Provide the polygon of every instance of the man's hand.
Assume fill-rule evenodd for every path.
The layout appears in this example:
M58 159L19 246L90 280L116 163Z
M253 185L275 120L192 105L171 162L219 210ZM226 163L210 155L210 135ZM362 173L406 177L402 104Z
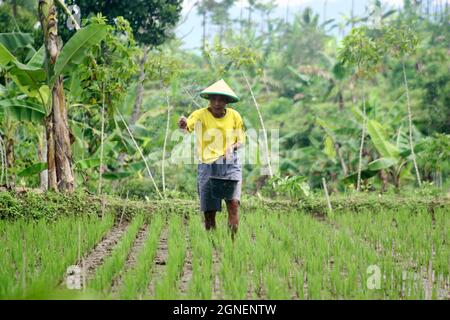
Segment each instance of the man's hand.
M227 147L226 151L224 156L226 161L231 161L233 158L234 144L232 145Z
M181 116L178 121L178 125L180 129L186 130L187 128L187 118L185 116Z
M231 145L227 147L226 151L224 156L226 161L230 160L230 162L233 158L233 154L235 149L236 151L241 145L241 143L239 142L236 143Z

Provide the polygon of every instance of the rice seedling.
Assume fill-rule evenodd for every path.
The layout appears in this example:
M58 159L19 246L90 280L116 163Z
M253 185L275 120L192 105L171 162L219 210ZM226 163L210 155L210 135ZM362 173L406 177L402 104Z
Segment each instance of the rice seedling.
M157 248L159 238L163 224L163 220L160 214L152 217L146 240L138 254L135 265L123 276L123 282L119 290L119 295L121 299L129 299L142 298L151 279L151 273L154 263L153 263Z
M114 248L111 254L96 271L93 279L89 280L87 284L88 288L100 293L105 294L109 293L111 286L112 280L117 276L124 266L129 252L133 244L137 234L144 222L144 218L143 215L138 215L132 221L125 234L120 241Z
M60 217L56 221L50 222L45 220L33 221L18 220L11 222L0 221L0 226L2 241L0 260L1 267L0 272L0 298L24 298L37 296L51 290L64 280L65 272L67 267L76 263L79 256L84 254L94 246L112 226L114 222L114 215L108 214L101 220L92 216L72 217ZM82 230L80 240L79 229Z
M189 285L187 297L191 299L211 299L212 295L212 280L213 282L212 266L213 252L212 243L208 234L204 232L204 229L199 215L195 215L190 218L189 233L192 245L192 254L193 258L192 265L192 277Z
M166 263L165 273L161 279L156 281L154 299L174 299L178 297L178 281L181 277L186 250L185 235L186 229L183 223L182 217L178 215L174 215L170 217L169 227L168 250L168 257Z

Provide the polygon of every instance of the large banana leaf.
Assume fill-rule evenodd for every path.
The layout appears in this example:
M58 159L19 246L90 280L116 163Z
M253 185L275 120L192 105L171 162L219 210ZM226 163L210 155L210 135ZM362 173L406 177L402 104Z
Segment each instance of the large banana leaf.
M6 87L0 84L0 97L6 94L7 92L7 91Z
M98 158L91 158L87 159L84 159L80 160L75 163L75 167L78 169L87 169L95 167L98 167L100 164L100 159Z
M47 163L43 162L39 162L41 163L36 163L30 166L18 173L18 176L21 177L27 177L32 176L38 174L43 171L47 169Z
M16 61L15 66L11 68L10 72L11 76L15 76L20 83L26 86L30 86L37 89L43 84L46 78L46 74L43 68L35 67L31 65L26 65Z
M397 159L389 158L380 158L369 163L368 166L369 170L376 171L377 171L390 168L398 163L398 161Z
M381 170L388 169L395 165L399 165L399 160L394 158L380 158L369 163L367 168L366 168L361 171L361 179L366 179L370 178L374 176ZM341 180L345 183L356 183L358 174L359 173L355 172L349 175L348 175Z
M328 156L328 158L334 162L335 162L336 154L336 149L334 148L334 144L333 140L331 136L327 135L324 142L324 150L323 148L324 153Z
M374 146L382 157L387 158L399 159L399 150L396 146L389 142L386 134L382 125L374 120L369 120L367 127L368 132L371 138L372 142Z
M376 170L375 170L366 169L361 171L361 179L363 180L368 179L374 176L379 172ZM352 183L356 183L358 175L358 173L356 172L347 176L342 179L342 182L346 184Z
M427 141L424 139L420 141L416 143L415 142L414 149L415 154L417 154L423 151L425 148L427 144ZM409 148L407 149L401 150L400 155L401 158L407 158L411 153L411 149Z
M14 55L1 43L0 44L0 66L2 67L6 67L10 62L17 61Z
M400 126L397 132L396 145L398 149L402 152L406 150L410 149L409 144L408 136L407 136L406 132L403 131L402 126Z
M102 41L106 37L107 25L91 24L86 27L79 30L72 36L63 48L55 63L54 70L54 78L58 77L59 75L72 69L84 60L88 49Z
M129 177L135 174L137 172L106 172L108 173L105 173L101 176L105 179L112 180L117 180Z
M5 99L0 101L0 109L8 109L10 115L14 118L19 121L28 121L38 123L42 123L43 119L46 115L45 111L41 105L31 102L27 100L19 99Z
M7 68L9 74L12 79L22 91L30 97L39 98L44 100L43 103L47 103L49 95L49 88L45 84L46 74L43 68L34 66L39 62L39 58L36 54L32 62L26 65L19 62L4 45L0 43L0 66Z
M43 65L45 57L45 50L44 46L40 46L42 47L37 51L35 53L28 62L27 65L33 67L37 68L41 68Z
M4 45L9 51L15 51L16 49L26 47L30 45L34 42L33 38L30 33L19 33L15 32L13 33L0 33L0 43Z
M331 130L332 131L336 129L338 127L335 124L328 122L318 117L316 119L316 124L321 126L325 129Z

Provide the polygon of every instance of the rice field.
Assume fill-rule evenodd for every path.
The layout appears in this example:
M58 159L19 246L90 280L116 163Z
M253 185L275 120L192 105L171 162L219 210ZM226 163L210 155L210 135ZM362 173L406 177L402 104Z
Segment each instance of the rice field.
M62 217L52 222L44 220L32 221L0 221L0 299L52 298L139 299L370 299L450 299L450 217L448 208L439 208L430 213L426 210L411 212L407 210L392 210L376 212L339 212L316 216L299 211L273 212L263 209L241 212L238 235L233 242L227 229L227 217L224 212L217 216L217 230L205 232L201 214L187 213L183 215L174 213L138 214L130 221L119 221L111 213L100 217ZM78 280L78 286L67 290L68 278ZM79 273L68 274L68 269L78 267Z

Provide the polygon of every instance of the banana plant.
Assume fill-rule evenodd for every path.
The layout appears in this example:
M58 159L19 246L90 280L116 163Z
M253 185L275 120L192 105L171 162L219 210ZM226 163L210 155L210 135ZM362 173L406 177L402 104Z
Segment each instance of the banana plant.
M369 163L366 168L361 171L361 177L364 179L368 179L378 174L382 170L386 170L392 178L392 179L397 190L400 186L401 178L407 174L412 169L408 165L408 159L411 155L411 150L408 145L407 140L401 128L398 131L395 145L390 141L382 124L374 120L368 120L368 124L367 129L373 145L380 156L381 157ZM343 183L350 183L355 182L358 173L353 173L343 179ZM415 152L420 152L425 146L423 141L415 145Z
M56 190L74 190L74 183L69 126L68 126L66 102L63 86L63 74L70 74L74 72L77 66L85 60L91 47L101 42L106 35L106 25L92 24L78 30L62 49L58 42L56 9L54 1L48 0L40 0L39 5L39 15L44 34L44 47L37 51L27 64L22 63L8 50L6 46L0 43L0 66L25 95L14 99L0 102L0 106L6 107L12 110L16 110L15 114L22 114L24 109L33 114L34 119L41 117L46 129L47 147L48 188ZM58 1L59 5L64 5L62 1Z
M310 187L307 181L307 178L303 176L289 176L281 177L276 175L270 179L269 178L269 183L275 185L275 190L281 193L286 194L290 197L294 199L302 199L310 197L311 193L310 191Z

